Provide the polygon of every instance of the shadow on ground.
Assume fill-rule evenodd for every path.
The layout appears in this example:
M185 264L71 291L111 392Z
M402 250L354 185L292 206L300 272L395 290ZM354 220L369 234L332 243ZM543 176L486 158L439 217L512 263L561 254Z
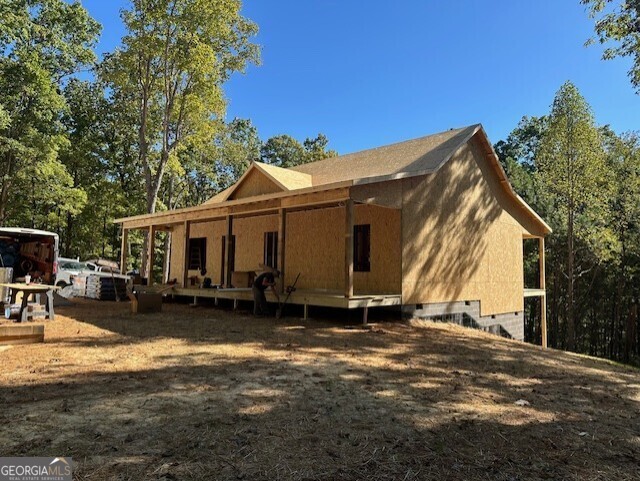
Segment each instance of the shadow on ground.
M414 479L495 480L567 479L583 480L640 479L640 378L638 371L572 355L537 348L453 326L433 325L378 324L369 330L351 330L327 321L254 319L242 314L169 304L162 315L130 316L126 305L85 303L63 310L45 345L15 348L0 353L0 362L15 369L0 378L0 439L5 455L66 455L78 462L76 479L103 479L410 480ZM515 405L521 399L529 405Z

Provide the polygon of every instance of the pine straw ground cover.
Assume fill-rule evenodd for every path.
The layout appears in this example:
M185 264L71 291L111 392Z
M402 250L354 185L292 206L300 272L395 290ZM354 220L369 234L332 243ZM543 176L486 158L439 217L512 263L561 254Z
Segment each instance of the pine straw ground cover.
M380 323L370 330L348 330L339 322L291 319L255 319L243 313L165 304L163 313L131 316L128 304L80 301L73 307L61 308L57 320L46 324L46 344L13 347L0 351L0 444L2 455L72 456L76 464L76 480L207 480L212 479L281 480L532 480L536 479L623 480L640 479L640 372L596 360L539 348L450 325L426 323ZM529 405L513 404L524 399Z

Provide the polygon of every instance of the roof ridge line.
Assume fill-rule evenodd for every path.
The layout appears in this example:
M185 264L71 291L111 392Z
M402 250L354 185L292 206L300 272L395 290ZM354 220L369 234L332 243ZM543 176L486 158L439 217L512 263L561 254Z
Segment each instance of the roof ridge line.
M475 130L479 127L483 127L481 123L475 123L463 127L455 128L450 128L450 129L410 139L394 142L393 143L366 149L350 152L333 157L327 157L311 162L294 166L286 169L297 171L296 168L307 166L328 160L369 152L372 152L397 146L403 144L421 140L439 135L445 134L452 131L461 131L472 128Z

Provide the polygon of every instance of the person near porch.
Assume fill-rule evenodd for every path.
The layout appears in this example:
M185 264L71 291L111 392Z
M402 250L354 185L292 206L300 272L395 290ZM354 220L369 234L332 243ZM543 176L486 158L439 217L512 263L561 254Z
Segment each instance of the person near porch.
M254 300L254 315L258 316L262 315L264 316L269 315L269 310L266 299L265 291L269 286L278 300L280 300L279 295L275 287L276 285L275 278L279 276L279 272L277 271L272 272L268 271L257 276L253 284L252 289Z

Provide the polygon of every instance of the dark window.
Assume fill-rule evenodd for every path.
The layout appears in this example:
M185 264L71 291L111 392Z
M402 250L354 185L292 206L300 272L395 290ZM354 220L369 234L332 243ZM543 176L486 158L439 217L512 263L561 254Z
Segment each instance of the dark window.
M227 259L226 255L227 249L227 245L226 236L222 236L221 259L220 284L226 284L225 273L225 268ZM236 236L232 234L231 241L231 254L230 271L233 272L235 268L235 246Z
M265 265L275 269L277 268L277 254L278 232L265 232L264 237L264 263Z
M190 238L189 241L188 260L189 258L189 270L200 270L205 269L206 263L206 238Z
M370 227L369 223L364 225L354 225L354 236L353 240L354 244L353 246L354 250L354 271L365 272L370 272Z

